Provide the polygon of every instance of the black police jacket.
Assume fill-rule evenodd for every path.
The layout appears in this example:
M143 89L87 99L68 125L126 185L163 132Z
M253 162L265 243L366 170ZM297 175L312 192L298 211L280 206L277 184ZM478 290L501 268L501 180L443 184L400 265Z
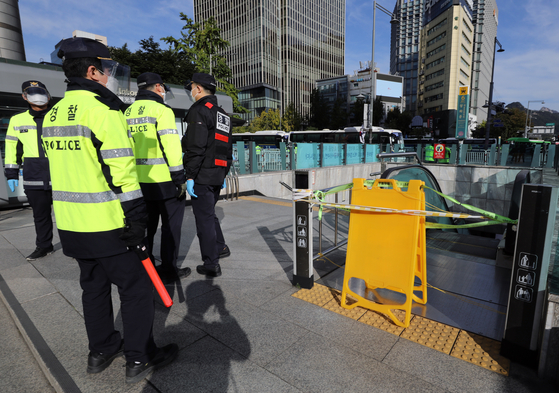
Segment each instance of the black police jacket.
M224 110L217 105L217 96L209 95L200 99L193 104L186 117L187 127L186 133L183 137L182 144L184 155L183 161L187 179L193 179L197 184L216 185L221 185L232 164L232 151L231 122L229 117Z

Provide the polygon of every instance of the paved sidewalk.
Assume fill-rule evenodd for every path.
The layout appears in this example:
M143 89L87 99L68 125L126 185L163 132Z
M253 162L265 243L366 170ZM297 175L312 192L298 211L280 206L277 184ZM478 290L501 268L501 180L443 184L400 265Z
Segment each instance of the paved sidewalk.
M292 265L292 209L287 201L253 198L231 202L218 202L217 210L232 256L222 260L223 276L212 280L206 279L194 272L178 285L168 287L175 303L169 310L157 301L155 329L156 342L162 346L172 342L179 343L180 351L177 361L138 384L126 385L124 375L124 358L119 358L105 371L96 375L86 374L87 342L83 319L78 265L72 259L64 256L56 237L55 253L31 264L23 257L35 249L31 209L0 211L0 285L5 301L21 323L24 335L32 341L39 355L39 363L57 391L78 392L402 392L553 392L553 388L538 379L533 371L512 363L508 378L316 306L291 296L297 289L291 285ZM22 386L21 391L49 391L33 372L17 373L19 365L0 363L2 373L1 392L9 391L3 386ZM180 256L183 266L194 268L201 260L191 208L187 207L184 220ZM14 353L15 334L12 326L11 339L0 341L2 354ZM323 277L335 267L325 262L316 265L315 279ZM115 310L120 325L117 294L113 291ZM343 264L343 251L330 258ZM30 367L32 361L27 354L20 357ZM24 388L24 383L37 384L35 388ZM327 220L325 235L329 237L329 224Z

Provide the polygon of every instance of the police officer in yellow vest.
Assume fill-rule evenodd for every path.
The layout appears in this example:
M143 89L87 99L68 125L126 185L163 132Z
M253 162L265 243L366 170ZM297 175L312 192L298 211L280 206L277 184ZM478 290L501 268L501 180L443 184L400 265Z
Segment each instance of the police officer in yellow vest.
M122 66L110 59L110 54L106 46L94 40L85 38L72 38L63 41L58 54L63 60L63 68L68 84L64 98L53 107L45 117L43 132L43 143L49 159L55 215L64 254L75 259L79 265L85 325L89 341L88 373L98 373L106 369L115 358L124 354L126 361L126 383L139 382L153 371L171 362L178 353L178 346L174 343L158 349L153 338L154 301L152 284L137 255L127 247L136 247L144 239L147 220L147 211L138 180L132 145L133 140L127 129L125 118L121 112L123 104L113 92L118 86L117 75L126 75ZM112 283L118 287L124 332L124 341L119 331L115 330L111 293Z
M137 77L138 92L135 102L126 110L125 115L129 130L134 138L134 150L139 181L147 206L149 216L146 239L144 243L153 256L153 245L160 215L162 219L160 252L162 263L157 269L163 282L168 283L187 276L192 272L189 267L178 269L177 264L183 218L185 209L186 181L182 160L181 142L176 126L174 113L170 107L165 104L165 98L169 99L172 93L157 73L146 72Z
M427 145L425 148L425 161L428 162L434 162L434 146L432 145Z
M41 142L43 119L49 108L50 95L45 85L39 81L27 81L22 84L22 97L28 102L29 108L26 112L13 116L10 120L5 140L5 173L9 188L13 193L18 185L19 173L19 167L23 162L23 186L25 193L32 208L36 234L36 249L25 259L34 260L44 257L54 251L52 242L53 236L53 225L51 213L52 197L48 160L45 155Z

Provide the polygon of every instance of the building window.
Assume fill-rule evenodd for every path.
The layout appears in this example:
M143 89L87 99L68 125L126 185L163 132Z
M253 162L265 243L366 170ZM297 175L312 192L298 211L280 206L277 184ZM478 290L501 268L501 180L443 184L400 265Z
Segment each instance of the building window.
M426 81L439 76L444 75L444 69L442 69L440 70L430 74L426 75L425 79Z
M463 32L462 31L462 35L465 40L470 44L472 43L468 36Z
M461 58L461 63L465 65L465 66L469 68L470 66L471 65L467 62L466 61L462 56Z
M445 37L446 37L446 30L439 35L427 42L427 47L437 42Z
M425 89L426 92L429 91L439 88L444 86L444 81L442 81L426 86Z
M445 49L446 48L446 44L443 44L437 48L427 53L426 57L428 58L437 53Z
M471 57L471 54L469 50L462 44L461 43L461 48L464 53L465 51L465 55L466 53L468 57Z
M464 18L463 20L463 24L467 30L471 33L472 31L472 29L468 24Z
M434 26L432 28L427 31L427 36L428 36L436 31L441 28L445 26L447 22L447 21L446 17L445 19L441 21L441 22Z
M445 57L444 56L438 59L433 61L434 62L429 63L426 65L426 69L428 69L440 64L444 62Z
M424 102L426 103L438 100L443 99L443 93L438 93L440 94L432 95L434 96L425 97Z
M469 75L466 73L461 69L460 70L460 75L468 80L469 80Z

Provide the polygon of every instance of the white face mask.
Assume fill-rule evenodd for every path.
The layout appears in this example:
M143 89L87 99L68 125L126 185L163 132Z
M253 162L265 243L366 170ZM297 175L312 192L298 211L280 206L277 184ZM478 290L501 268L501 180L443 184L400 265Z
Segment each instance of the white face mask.
M190 90L190 94L193 100L196 101L196 97L198 94L195 95L192 90L191 92Z
M49 97L47 95L39 94L34 94L32 95L27 95L26 97L28 102L34 105L41 106L45 105L49 102Z
M106 84L106 88L110 90L112 93L117 94L119 85L118 80L112 76L109 76Z

